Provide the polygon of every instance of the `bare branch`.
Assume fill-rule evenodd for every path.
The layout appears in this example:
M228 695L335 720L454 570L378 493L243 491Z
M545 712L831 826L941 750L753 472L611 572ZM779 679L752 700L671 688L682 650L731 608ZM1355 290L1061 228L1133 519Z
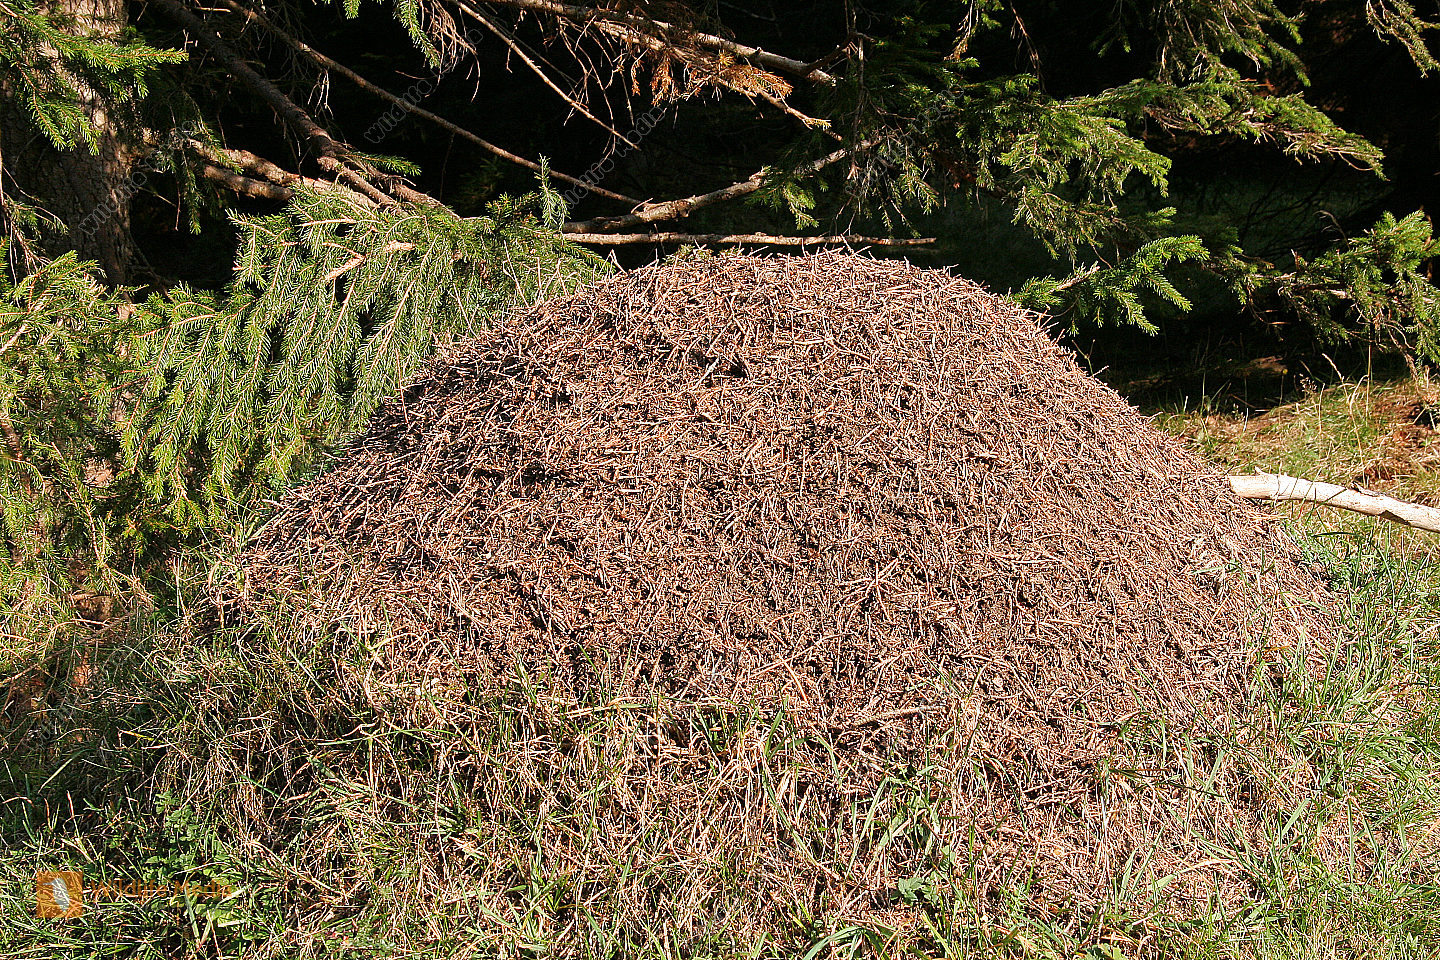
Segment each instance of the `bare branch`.
M819 67L820 61L807 63L674 24L622 11L606 10L546 0L488 0L493 3L546 14L581 23L613 23L624 27L634 40L652 39L657 31L671 42L682 42L724 53L766 68L828 85L835 84L835 78Z
M478 10L463 0L457 0L458 8L479 22L504 43L554 92L563 99L575 110L632 148L638 148L638 144L630 140L613 127L594 115L581 103L562 90L508 33Z
M816 71L829 66L853 54L853 47L859 36L852 32L846 39L845 43L838 47L830 53L805 65L805 76L813 76Z
M691 234L672 232L621 234L589 233L567 233L566 239L580 244L605 245L638 244L644 243L665 244L726 245L747 244L781 246L827 246L842 245L850 247L918 247L933 244L936 238L895 239L848 235L814 236L788 236L764 234Z
M255 71L221 38L217 32L177 0L152 0L157 7L189 33L227 68L233 76L245 83L274 109L289 126L315 145L321 154L316 163L376 203L387 204L395 202L359 172L347 166L342 160L351 152L349 148L337 141L307 113L293 102L270 81Z
M265 181L252 178L228 169L206 162L200 165L199 171L205 178L216 181L242 195L272 200L287 201L294 195L292 189Z
M541 165L498 146L440 116L422 108L377 86L341 63L318 51L273 22L263 14L231 0L217 0L229 10L260 25L320 67L338 74L368 92L416 116L423 118L501 158L537 173L543 172ZM548 171L551 178L585 188L590 192L633 206L640 205L642 201L608 190L552 169Z
M1253 476L1230 476L1228 481L1233 491L1242 498L1258 500L1309 502L1380 518L1428 532L1440 532L1440 509L1398 500L1372 491L1356 490L1329 483L1306 480L1282 475L1261 473Z
M747 179L708 193L664 202L645 204L633 213L620 216L568 222L562 228L566 234L582 234L626 229L660 221L683 218L699 209L754 193L764 185L767 171L762 169ZM816 172L840 160L869 148L874 142L867 141L852 148L848 147L833 152L793 171L798 175Z
M792 106L783 98L768 92L761 90L755 94L770 104L798 121L808 130L818 130L828 137L839 142L843 142L843 137L832 129L832 122L826 119L812 117L798 110Z
M374 205L372 200L340 184L301 176L249 151L238 149L221 147L188 137L180 143L185 149L206 161L201 174L235 189L257 196L263 195L243 188L241 183L212 173L210 168L269 185L286 192L283 197L276 195L275 199L289 199L293 193L292 188L300 184L317 191L338 191L363 204Z

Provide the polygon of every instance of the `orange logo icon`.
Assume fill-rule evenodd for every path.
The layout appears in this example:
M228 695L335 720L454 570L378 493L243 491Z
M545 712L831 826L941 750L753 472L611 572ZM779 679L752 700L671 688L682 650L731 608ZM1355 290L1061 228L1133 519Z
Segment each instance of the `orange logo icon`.
M80 871L41 871L36 874L36 916L42 918L73 918L83 915L83 877Z

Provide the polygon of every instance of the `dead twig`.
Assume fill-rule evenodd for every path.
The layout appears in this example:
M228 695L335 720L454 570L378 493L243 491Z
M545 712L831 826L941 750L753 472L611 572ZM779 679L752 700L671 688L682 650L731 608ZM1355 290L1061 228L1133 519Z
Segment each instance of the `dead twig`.
M1330 483L1303 479L1277 474L1260 473L1255 475L1228 477L1230 487L1239 497L1258 500L1306 502L1388 520L1415 529L1440 533L1440 509L1400 500L1372 491L1349 488Z
M458 8L477 21L499 39L534 73L554 92L575 110L622 142L633 148L638 148L638 144L630 140L612 126L593 114L588 108L561 89L510 34L476 8L462 0L457 0Z
M320 52L288 32L261 13L231 0L218 0L226 9L260 25L322 68L336 73L375 96L480 147L501 158L537 173L544 171L540 164L511 152L482 138L470 131L406 99L397 96L371 82L341 63ZM577 186L585 187L588 191L633 206L639 205L641 201L584 181L562 172L551 169L549 174L551 178Z
M690 28L623 10L609 10L544 0L491 0L499 4L533 12L544 13L583 25L593 23L611 23L622 27L637 41L661 39L673 43L684 43L726 54L768 69L827 85L833 85L836 79L821 68L822 61L807 63Z
M351 152L349 148L335 139L305 111L293 102L269 80L250 67L214 29L178 0L154 0L155 6L179 25L216 58L238 79L270 105L287 125L315 146L319 154L316 162L325 170L373 202L383 205L394 203L395 199L370 181L374 171L353 168L346 162Z
M562 229L567 234L601 233L626 229L664 220L681 219L700 209L748 195L761 189L766 182L768 170L761 169L745 180L703 194L662 202L645 204L631 214L567 222ZM795 170L793 175L802 176L815 173L845 158L870 148L874 144L868 141L857 145L837 150Z
M674 232L619 234L591 233L568 233L565 238L579 244L611 245L653 243L659 244L732 245L750 244L776 246L847 246L852 248L869 247L920 247L933 244L936 238L884 238L849 235L809 236L793 236L762 234L693 234Z

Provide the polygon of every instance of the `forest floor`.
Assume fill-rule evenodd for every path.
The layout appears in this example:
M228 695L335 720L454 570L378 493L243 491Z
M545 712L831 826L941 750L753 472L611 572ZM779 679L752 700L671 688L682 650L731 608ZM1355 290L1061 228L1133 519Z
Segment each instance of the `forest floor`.
M52 750L45 761L0 755L0 955L14 958L125 956L737 956L733 944L676 943L660 923L645 942L613 940L604 915L587 913L586 892L514 863L508 911L478 920L460 904L427 900L437 862L427 852L444 841L465 850L467 824L433 818L434 809L463 809L454 783L435 776L417 795L414 821L378 816L373 779L391 767L422 777L433 757L427 731L387 729L381 717L361 725L326 701L325 668L340 652L321 645L287 648L221 632L204 643L157 625L186 611L157 611L126 656L104 658L102 637L45 652L50 679L73 694L42 706L78 748ZM896 932L852 914L797 917L793 944L751 944L753 957L992 956L1110 960L1134 957L1434 957L1440 944L1440 537L1315 507L1284 505L1293 533L1338 588L1348 638L1317 670L1296 668L1257 709L1313 767L1325 813L1303 801L1273 827L1265 847L1220 851L1252 891L1244 910L1202 903L1187 918L1148 909L1162 891L1117 887L1111 902L1080 916L1030 910L1025 889L980 903L920 876L900 893L921 906L928 929L908 937L902 954ZM1135 381L1125 386L1157 424L1185 439L1222 471L1266 470L1369 487L1401 497L1440 505L1440 383L1409 377L1286 390L1263 403L1226 385L1189 403ZM130 881L211 884L220 894L123 896L79 923L34 918L36 872L59 864ZM269 837L233 831L234 808L216 800L237 779L265 793L297 790L314 805L306 834L332 837L324 849L287 847L282 823ZM274 740L245 719L294 711L316 726L304 739ZM549 810L515 829L572 829L582 838L586 826ZM227 760L200 779L174 774L201 755ZM100 767L117 791L101 797L78 787ZM362 898L349 886L361 877L374 888ZM297 912L296 884L315 901ZM1338 842L1346 856L1320 856Z

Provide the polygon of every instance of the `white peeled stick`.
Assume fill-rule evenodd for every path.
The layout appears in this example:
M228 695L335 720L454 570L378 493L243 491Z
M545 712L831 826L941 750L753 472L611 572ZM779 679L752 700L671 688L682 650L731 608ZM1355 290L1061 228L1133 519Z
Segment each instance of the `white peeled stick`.
M1243 499L1309 502L1385 519L1416 529L1440 533L1440 509L1395 499L1387 496L1328 483L1296 478L1277 474L1259 473L1251 476L1230 476L1228 480L1233 491Z

